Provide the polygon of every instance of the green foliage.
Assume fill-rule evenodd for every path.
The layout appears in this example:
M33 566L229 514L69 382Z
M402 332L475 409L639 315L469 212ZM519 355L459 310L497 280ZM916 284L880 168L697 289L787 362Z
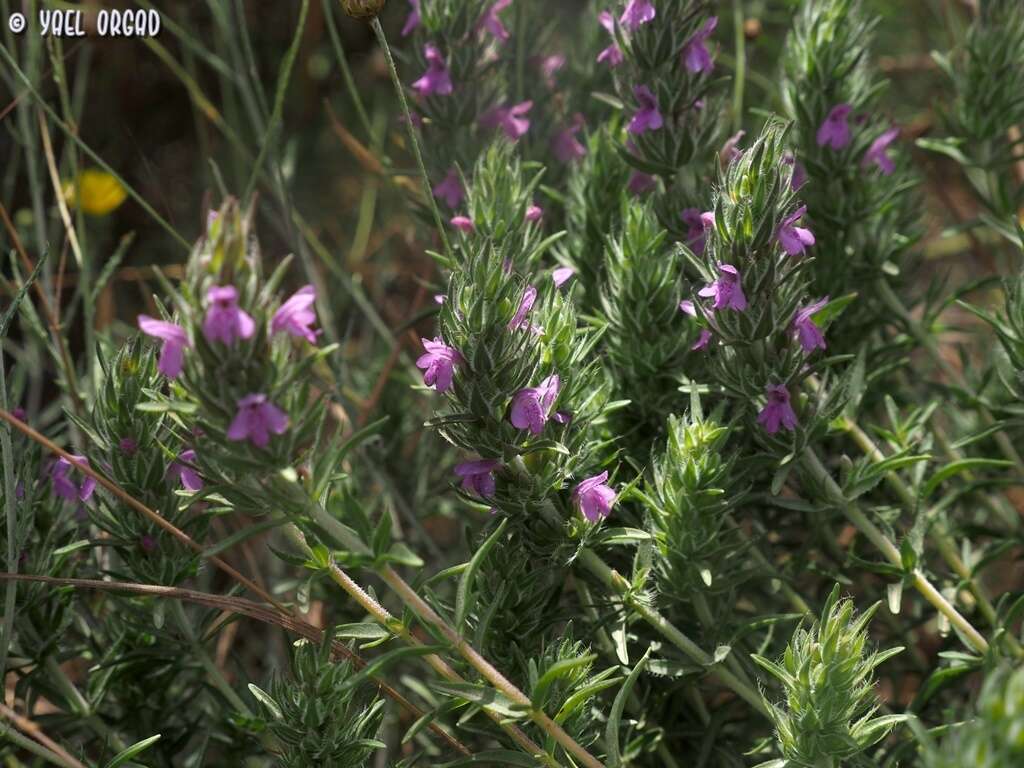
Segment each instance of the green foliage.
M1024 757L1024 675L1024 669L1000 668L988 673L977 703L975 716L953 727L936 748L929 748L926 752L928 768L958 768L965 765L974 768L1011 768L1020 764Z
M376 738L383 716L384 700L370 696L350 681L353 671L350 661L336 662L331 660L330 632L319 649L306 641L296 643L293 655L291 677L278 676L271 682L269 694L254 688L254 692L268 713L266 724L267 732L281 744L281 751L277 763L284 768L310 768L327 765L343 768L360 768L370 765L374 753L386 745Z
M875 716L879 703L874 684L874 669L904 649L894 648L879 652L869 652L867 626L879 604L855 618L852 600L840 599L838 584L824 606L820 621L809 629L801 628L795 632L781 659L776 663L756 654L753 659L783 685L784 703L771 706L771 714L785 765L815 768L840 765L857 759L866 749L884 738L903 717L898 715Z

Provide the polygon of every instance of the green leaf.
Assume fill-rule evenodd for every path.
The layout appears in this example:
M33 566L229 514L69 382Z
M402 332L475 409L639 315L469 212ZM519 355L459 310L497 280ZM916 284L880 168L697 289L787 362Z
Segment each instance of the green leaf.
M218 554L253 536L289 522L287 518L278 519L271 519L254 524L250 524L233 534L218 541L210 547L204 550L201 556L206 559Z
M923 137L917 139L915 143L920 148L929 151L935 152L946 156L965 166L971 166L975 164L958 148L964 143L962 139L950 138L940 138L936 139Z
M509 718L521 719L527 715L524 707L518 705L499 692L489 687L467 683L454 683L434 682L431 687L446 694L459 697Z
M450 762L438 764L437 768L459 768L472 765L500 765L521 766L525 768L535 768L539 762L533 757L517 751L496 749L478 752L470 756Z
M584 667L591 663L598 657L594 654L571 659L563 659L552 665L541 677L533 688L531 700L536 708L543 710L545 707L548 689L559 679L579 667Z
M267 708L275 719L281 719L282 715L281 709L274 699L265 691L252 683L248 683L248 688L254 697Z
M153 744L160 740L162 734L158 734L139 741L119 753L109 762L105 764L104 768L117 768L123 765L136 756L140 754Z
M504 518L494 532L483 542L470 561L469 565L460 578L456 596L455 621L455 628L457 632L462 633L466 617L474 602L473 583L481 565L493 547L503 534L509 518Z
M1013 461L983 458L965 458L948 464L937 471L925 484L921 492L922 498L928 498L943 482L957 474L979 468L1008 468L1014 466Z
M339 625L334 631L334 636L341 638L364 640L379 640L382 638L390 638L392 634L375 622L361 622Z
M650 647L627 677L615 698L612 708L609 714L605 734L606 747L608 751L606 762L609 768L619 768L623 765L619 744L619 732L621 719L632 688L646 664L650 654Z

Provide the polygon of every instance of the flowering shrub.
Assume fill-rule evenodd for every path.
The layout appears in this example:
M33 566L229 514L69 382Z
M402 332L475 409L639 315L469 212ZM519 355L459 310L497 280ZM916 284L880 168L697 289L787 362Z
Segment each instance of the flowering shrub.
M80 155L103 161L49 101L30 50L2 49L17 105L31 211L2 218L12 255L0 328L4 607L0 650L8 691L0 710L8 762L73 766L723 766L797 767L1021 765L1024 724L1024 587L1019 570L1024 459L1024 275L1021 271L1024 101L1024 12L1010 0L987 1L928 75L943 79L941 119L928 133L894 120L872 44L884 28L861 0L802 0L792 16L776 3L779 45L768 66L740 2L628 0L581 4L562 28L539 0L412 0L408 3L340 2L371 29L395 96L379 97L372 122L359 89L348 93L372 150L334 121L367 177L352 253L366 257L378 191L413 216L400 227L415 245L408 291L374 297L300 213L303 182L279 123L310 5L303 0L274 92L265 93L247 39L226 38L227 54L182 43L239 91L221 116L190 72L172 59L194 102L231 145L234 192L211 157L218 196L191 243L113 169L98 172L188 249L184 263L148 264L142 297L118 296L120 325L96 320L125 252L93 269L108 207L78 208L63 192L50 132L67 136L62 160L76 179ZM922 213L927 169L938 162L978 211L972 221L935 223ZM957 272L921 288L935 249L986 256L986 279ZM343 80L352 85L333 4L322 7ZM60 299L68 260L46 249L65 240L76 268L73 300ZM231 4L210 3L220 33L230 26ZM39 154L52 172L53 190L39 186ZM61 111L73 108L63 77L57 76ZM957 348L951 327L973 339ZM384 320L398 296L400 320Z

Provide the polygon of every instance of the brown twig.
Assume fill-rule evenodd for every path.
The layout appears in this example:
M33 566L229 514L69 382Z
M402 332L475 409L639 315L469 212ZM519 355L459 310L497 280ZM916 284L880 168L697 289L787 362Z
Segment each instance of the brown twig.
M60 745L49 738L35 722L19 714L5 704L0 702L0 714L12 722L17 728L60 758L69 768L86 768L86 766L74 757Z
M202 545L87 464L80 462L72 455L4 409L0 409L0 420L5 421L16 429L54 454L63 458L80 472L94 479L108 491L211 563L273 607L281 617L309 627L316 631L320 630L294 614L257 583L239 572L218 556L209 554ZM372 677L374 681L383 692L418 718L424 714L396 690L377 677ZM454 737L435 723L428 726L462 754L471 755L469 749ZM337 644L336 649L361 669L367 664L359 655L342 644Z

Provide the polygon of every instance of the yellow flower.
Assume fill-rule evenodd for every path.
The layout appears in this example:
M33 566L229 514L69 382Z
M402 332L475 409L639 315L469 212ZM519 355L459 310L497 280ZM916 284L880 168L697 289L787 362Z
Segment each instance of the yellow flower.
M127 193L123 186L113 175L99 169L91 168L80 171L76 183L66 183L64 191L65 198L70 205L80 205L84 212L91 215L100 216L109 214L123 203Z

